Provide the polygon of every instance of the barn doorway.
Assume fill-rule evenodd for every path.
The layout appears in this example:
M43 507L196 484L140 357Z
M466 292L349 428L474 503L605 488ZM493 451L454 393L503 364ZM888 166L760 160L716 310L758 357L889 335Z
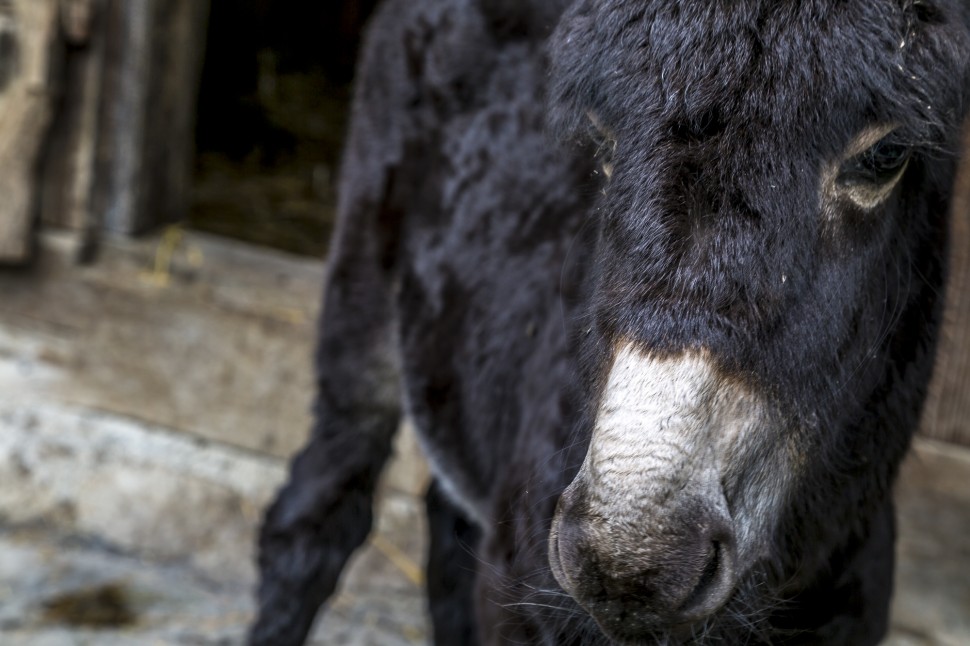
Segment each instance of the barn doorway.
M336 172L346 126L353 67L361 31L378 0L345 0L337 3L314 0L212 0L197 117L194 186L188 223L193 228L317 257L324 254L334 218Z

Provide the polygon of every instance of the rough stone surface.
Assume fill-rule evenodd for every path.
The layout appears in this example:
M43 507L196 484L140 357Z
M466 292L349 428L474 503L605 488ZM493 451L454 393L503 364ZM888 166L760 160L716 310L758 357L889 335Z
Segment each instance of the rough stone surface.
M13 527L43 522L68 532L97 538L113 546L161 562L184 562L213 579L228 582L252 580L250 539L263 509L286 474L281 462L247 454L229 447L207 445L196 440L98 412L58 408L34 400L12 400L0 394L0 516Z
M43 256L31 270L0 273L0 385L7 396L35 395L89 409L109 411L211 440L279 456L289 456L303 443L309 424L312 348L323 273L323 263L223 242L219 239L170 229L164 236L139 242L107 240L99 262L87 268L70 263L71 237L47 236Z
M33 271L0 274L0 645L49 646L148 644L240 644L253 612L253 544L260 511L285 476L285 456L305 437L311 393L309 362L322 265L204 237L168 235L158 239L108 244L98 266L83 269L69 265L70 239L46 237L42 263ZM970 637L970 450L923 440L905 465L899 487L899 560L890 646L965 646ZM377 527L368 545L356 555L336 597L313 632L312 645L405 646L428 644L429 632L422 589L425 534L422 497L428 475L411 432L405 428L380 489Z
M253 612L251 584L219 585L190 567L166 564L114 549L95 539L66 538L47 527L0 530L0 642L6 646L140 645L145 644L229 645L242 643ZM309 643L315 646L332 645L363 646L411 646L428 643L428 629L420 585L409 578L385 553L372 545L360 551L346 575L340 594L334 599L323 621L319 622ZM420 532L413 532L416 512L410 500L387 501L382 517L400 533L406 526L420 543ZM397 538L381 535L384 542Z

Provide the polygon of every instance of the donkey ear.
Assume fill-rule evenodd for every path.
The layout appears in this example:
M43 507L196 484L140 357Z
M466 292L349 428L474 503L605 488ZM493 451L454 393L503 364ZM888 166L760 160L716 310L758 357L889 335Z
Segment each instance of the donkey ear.
M589 140L592 131L591 118L595 119L595 126L609 128L609 117L605 97L610 66L609 45L609 31L597 26L597 11L593 0L576 0L564 14L548 42L548 53L550 64L550 74L548 90L549 110L549 124L554 135L563 140L584 142Z

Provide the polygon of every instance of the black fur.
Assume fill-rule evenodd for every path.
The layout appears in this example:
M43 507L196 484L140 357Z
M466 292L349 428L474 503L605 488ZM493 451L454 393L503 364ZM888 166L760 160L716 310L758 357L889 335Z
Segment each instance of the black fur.
M387 0L371 25L360 67L320 334L317 421L310 443L294 462L290 481L267 514L260 538L260 614L251 637L253 644L300 644L348 558L370 531L372 493L399 418L399 399L425 439L451 510L437 489L429 493L433 554L456 556L431 563L434 626L443 645L476 629L482 644L609 644L591 618L557 586L548 569L547 538L556 500L582 463L611 350L623 338L659 355L704 347L729 374L765 392L786 416L777 438L756 438L765 459L752 467L746 482L771 484L771 455L782 444L806 458L773 535L760 537L770 558L745 572L731 601L707 622L640 636L663 643L875 644L885 632L892 577L892 482L919 416L937 336L954 146L970 86L970 7L959 0L647 1ZM826 221L819 195L823 162L837 157L857 132L874 123L894 123L913 156L900 184L876 217L848 207ZM609 183L597 167L602 161L613 165Z
M474 614L468 611L473 605L472 592L478 563L475 554L480 538L480 530L466 520L461 512L441 489L437 483L433 483L429 489L426 500L429 529L429 550L427 568L427 589L434 635L438 643L457 644L474 644L478 633Z

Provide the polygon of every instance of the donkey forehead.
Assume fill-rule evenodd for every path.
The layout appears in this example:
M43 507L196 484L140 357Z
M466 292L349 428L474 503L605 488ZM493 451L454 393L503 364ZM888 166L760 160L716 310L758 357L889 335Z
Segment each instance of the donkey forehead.
M685 121L701 133L729 129L732 124L750 134L790 135L835 128L841 132L814 138L823 148L828 140L834 148L871 121L920 122L924 115L907 105L907 99L926 94L924 86L907 93L916 76L909 64L923 58L921 27L901 0L890 0L848 3L829 0L778 2L773 0L632 2L628 0L605 0L594 3L579 3L564 20L553 44L553 95L573 108L593 112L616 137L655 141L667 135L673 123ZM947 65L919 66L918 74L938 77L919 82L946 83Z

